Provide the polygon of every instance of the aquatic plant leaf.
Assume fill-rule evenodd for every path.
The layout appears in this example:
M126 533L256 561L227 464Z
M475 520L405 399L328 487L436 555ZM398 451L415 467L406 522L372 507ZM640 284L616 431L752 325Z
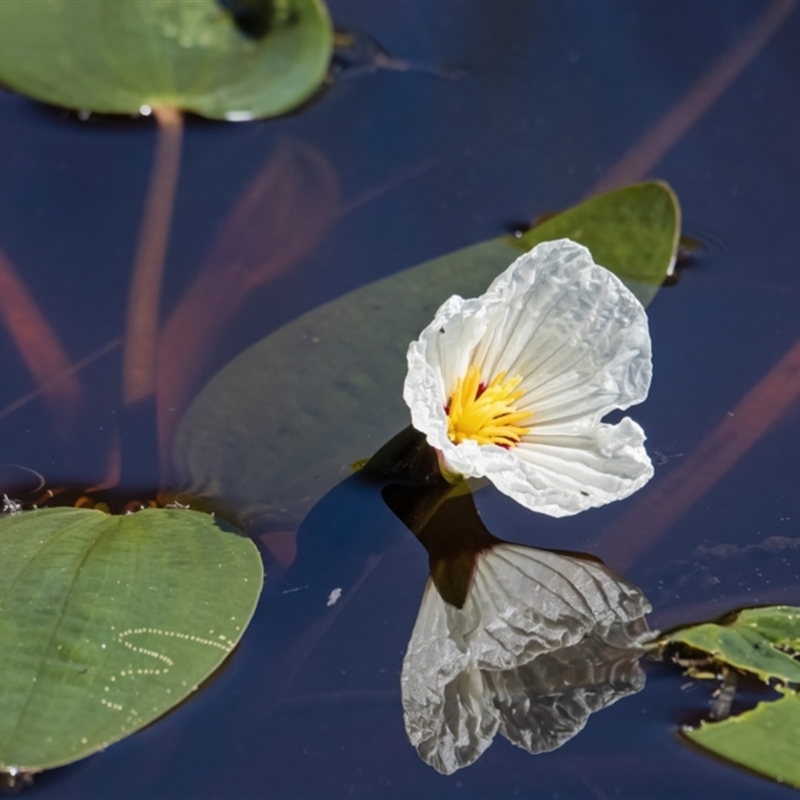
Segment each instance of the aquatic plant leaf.
M720 722L705 723L695 729L682 731L683 735L692 743L715 755L758 773L775 781L800 788L800 761L797 756L800 751L800 695L786 689L784 696L777 701L760 703L753 709Z
M236 24L233 16L214 0L150 0L146 2L75 2L71 0L7 0L0 4L0 83L42 101L69 108L104 113L137 113L142 106L170 106L213 118L244 119L277 115L297 106L316 92L326 75L332 50L332 28L322 0L274 0L262 37L247 36Z
M217 504L236 509L248 523L257 519L272 524L295 524L325 492L348 474L352 463L371 454L410 420L402 395L408 345L428 323L441 303L455 292L465 297L480 295L494 278L520 255L516 241L500 238L462 249L369 285L307 313L250 348L219 372L190 406L177 434L174 456L181 483L193 494L211 497ZM628 254L619 267L625 281L645 303L656 293L654 253L661 253L659 265L661 280L669 273L677 245L680 213L675 196L664 183L649 183L623 189L586 202L566 214L577 215L587 230L595 230L594 216L602 218L611 238L631 238L641 249L642 279L632 280L638 274ZM608 260L602 264L615 272L619 265ZM615 224L613 209L619 209L620 218ZM580 231L572 231L581 242Z
M800 662L791 655L800 652L800 607L784 606L774 606L762 608L745 609L718 623L705 623L691 626L671 632L660 640L661 645L679 644L710 655L715 661L742 671L753 673L766 682L773 679L786 683L800 683Z
M0 772L31 772L72 762L103 748L150 723L191 694L226 658L242 635L252 615L262 587L263 575L260 556L251 541L223 528L211 516L183 509L152 509L125 516L113 516L89 509L55 508L0 517Z

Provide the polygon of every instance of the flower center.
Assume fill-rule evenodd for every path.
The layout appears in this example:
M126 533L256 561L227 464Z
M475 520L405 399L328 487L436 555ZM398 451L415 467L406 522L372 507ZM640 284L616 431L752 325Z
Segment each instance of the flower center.
M531 429L519 424L531 416L530 412L517 410L515 403L525 392L516 389L523 378L515 376L506 380L504 371L497 374L488 385L481 382L480 369L475 365L468 369L465 377L459 378L445 408L448 419L448 437L458 445L466 439L473 439L482 445L495 444L508 448L517 444L522 436Z

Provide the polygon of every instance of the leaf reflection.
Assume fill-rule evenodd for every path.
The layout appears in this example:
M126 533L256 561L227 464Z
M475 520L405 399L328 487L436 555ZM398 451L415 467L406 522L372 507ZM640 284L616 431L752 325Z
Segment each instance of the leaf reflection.
M292 139L282 139L223 225L205 264L165 325L159 344L158 385L158 424L161 455L166 464L178 422L214 345L254 289L272 282L295 267L320 241L334 220L339 207L339 190L336 172L324 156L314 148Z
M644 617L652 608L640 590L596 560L581 554L556 552L503 542L484 528L466 484L447 488L433 479L425 484L388 485L383 491L384 500L418 537L429 553L431 573L403 663L401 689L407 735L423 760L442 773L450 774L476 761L498 733L533 754L555 750L578 733L593 713L644 687L645 677L638 662L650 633Z

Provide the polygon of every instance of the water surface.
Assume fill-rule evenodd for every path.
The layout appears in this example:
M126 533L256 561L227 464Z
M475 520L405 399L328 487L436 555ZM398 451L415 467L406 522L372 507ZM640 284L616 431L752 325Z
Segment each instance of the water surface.
M389 53L419 69L346 69L316 103L284 119L231 126L188 120L162 312L166 320L206 259L223 220L262 165L289 145L314 151L325 192L298 192L296 213L282 231L300 253L287 268L253 290L204 355L195 390L242 349L329 299L437 255L502 234L521 221L577 203L769 10L765 3L335 2L330 6L336 27L374 37ZM670 669L649 664L645 690L593 716L584 731L555 753L533 757L499 738L475 765L445 778L420 761L404 735L399 672L428 571L425 552L403 525L365 496L330 496L324 511L336 528L306 526L318 537L380 518L380 558L308 653L288 653L291 632L316 621L301 592L280 602L268 592L238 651L201 694L146 730L81 763L40 776L27 792L30 797L676 797L789 797L790 791L706 758L678 743L674 730L704 713L712 687L686 681ZM800 63L797 59L800 14L795 10L717 101L641 176L667 179L681 198L687 231L707 247L649 307L655 369L650 398L635 411L658 463L652 491L687 459L800 338L797 207L800 203ZM77 362L121 335L129 276L155 137L151 121L77 118L2 91L0 102L0 245L30 289L70 358ZM707 493L656 538L648 525L624 530L621 519L648 494L568 519L536 518L490 488L477 495L484 521L496 535L528 545L590 551L640 586L655 606L650 625L658 628L757 603L798 603L800 403L794 401ZM59 434L44 403L36 400L0 418L0 462L32 467L54 485L91 486L105 474L120 408L120 351L116 348L81 372L82 403L72 428ZM0 410L36 387L8 335L0 331ZM315 565L333 590L352 566L333 555ZM458 80L430 74L439 68L458 68ZM276 700L277 676L295 675Z

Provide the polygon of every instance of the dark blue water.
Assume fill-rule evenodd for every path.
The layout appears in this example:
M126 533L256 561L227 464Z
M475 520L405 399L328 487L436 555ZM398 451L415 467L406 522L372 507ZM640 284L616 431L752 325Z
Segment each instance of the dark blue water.
M274 281L254 291L210 351L199 376L201 383L249 344L329 299L434 256L502 234L521 221L576 203L768 11L765 2L714 3L354 1L330 2L336 28L372 36L391 54L419 67L407 70L346 69L316 103L284 119L235 125L188 121L164 295L165 319L205 260L221 221L260 168L287 137L319 152L339 181L340 210L312 251ZM593 716L582 733L553 754L532 757L499 738L477 763L447 779L423 763L405 738L398 676L427 575L427 555L397 519L374 510L375 495L359 499L330 496L328 518L376 514L384 541L373 569L309 652L299 655L287 645L293 623L302 631L314 621L302 603L283 603L277 624L274 595L267 594L239 649L206 690L153 726L83 762L39 776L28 793L32 797L650 797L789 797L790 791L703 757L677 742L676 726L703 713L711 690L663 666L649 665L646 689ZM796 9L737 79L643 176L668 179L682 201L686 231L707 246L649 308L655 370L651 395L634 414L647 433L649 450L663 454L653 487L681 464L800 337L800 225L800 106L800 13ZM121 334L129 277L156 130L150 121L94 119L87 122L0 91L0 245L29 287L71 358L77 361ZM531 545L591 551L641 587L654 604L653 628L753 603L799 603L800 492L800 404L795 401L740 460L671 527L628 559L602 538L637 498L564 520L535 517L489 488L477 497L483 518L494 534ZM0 462L26 465L54 483L89 485L103 476L120 406L118 349L82 371L83 406L71 434L59 438L40 400L0 419ZM0 330L0 410L35 387L9 337ZM311 207L290 224L293 237L309 236L319 214ZM346 561L319 563L336 586ZM440 68L458 68L458 80L430 74Z

